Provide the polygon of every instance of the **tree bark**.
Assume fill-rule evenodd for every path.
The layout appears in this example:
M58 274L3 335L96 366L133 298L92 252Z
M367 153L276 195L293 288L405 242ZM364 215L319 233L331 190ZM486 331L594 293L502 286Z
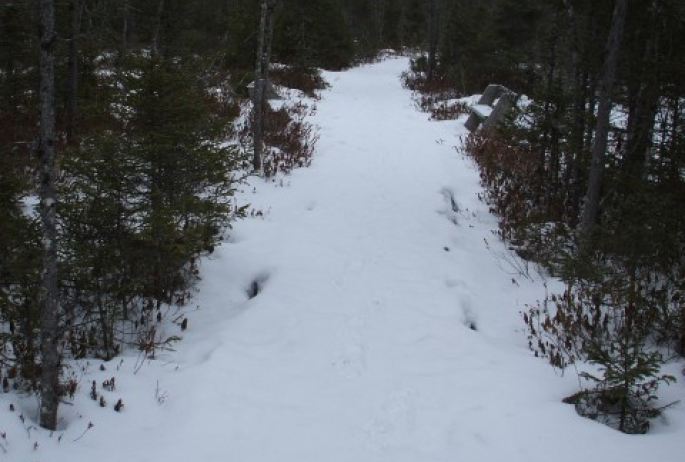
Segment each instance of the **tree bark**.
M156 17L156 22L153 36L152 49L153 54L157 54L159 50L160 42L160 38L162 26L163 16L165 5L165 0L160 0L158 4L157 12Z
M612 94L619 52L627 10L627 0L616 0L612 16L612 22L604 54L605 58L599 92L599 102L588 184L582 221L581 230L587 246L590 242L592 229L598 224L599 218L602 181L607 146L610 121L610 114L612 106Z
M123 0L122 9L123 21L122 25L121 38L121 52L123 56L128 48L129 25L130 15L130 9L129 0Z
M258 45L253 92L253 121L252 125L253 143L253 168L256 173L261 173L262 169L263 141L263 121L264 117L263 110L264 98L266 86L268 79L268 71L270 60L273 31L273 13L275 6L275 0L262 0L260 20L259 36Z
M387 0L375 0L373 5L374 11L374 22L376 47L382 46L384 37L385 16Z
M274 12L276 4L276 0L267 0L268 5L268 9L266 29L266 50L263 56L262 71L262 84L265 88L268 81L269 67L271 57L274 26ZM263 87L263 95L265 94Z
M77 37L79 25L79 0L70 0L69 6L70 20L70 34L68 42L68 73L67 104L67 117L66 130L67 140L69 144L74 144L75 129L77 110L78 74L78 61L76 37Z
M652 144L651 136L653 132L654 122L658 108L659 96L656 79L650 76L646 76L645 81L635 84L639 87L635 92L635 101L632 105L628 118L626 143L625 147L623 168L626 174L630 178L639 180L643 178L648 161L648 154Z
M636 78L629 86L629 112L627 126L627 136L624 154L624 170L626 174L630 178L639 180L643 178L649 157L649 152L652 146L652 137L655 119L658 109L660 96L658 76L659 70L660 31L658 26L660 14L663 14L659 0L653 0L650 8L651 16L647 30L649 35L643 44L643 58L636 63L637 67Z
M438 37L438 7L437 0L430 0L429 17L429 26L428 49L427 72L427 79L429 82L433 80L435 71L436 64Z
M41 377L40 388L41 394L40 417L40 426L52 430L56 429L59 393L60 355L58 349L58 319L57 250L58 240L56 222L56 209L57 201L55 185L56 172L54 158L54 145L55 119L54 96L55 92L54 71L55 14L53 0L40 0L40 133L39 152L41 163L40 206L40 215L42 224L43 244L42 280L40 296L40 309Z

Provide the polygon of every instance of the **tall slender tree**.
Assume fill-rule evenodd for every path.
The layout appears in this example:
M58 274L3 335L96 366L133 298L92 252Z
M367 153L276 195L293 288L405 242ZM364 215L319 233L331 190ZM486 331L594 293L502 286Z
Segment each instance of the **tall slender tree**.
M276 5L276 0L262 0L261 9L259 35L253 92L253 121L252 125L253 139L253 168L255 172L260 172L262 168L263 126L263 107L266 87L268 79L268 70L270 61L274 22L273 19L274 10Z
M58 348L58 281L57 277L58 239L56 216L57 209L55 155L55 79L54 70L55 12L53 0L40 0L40 7L40 134L39 151L41 163L40 208L43 236L43 262L40 304L41 384L40 426L52 430L56 429L59 397L60 354Z
M80 8L80 0L70 0L69 5L69 27L68 50L68 64L67 62L68 71L66 119L67 119L66 128L66 134L69 145L74 143L76 117L77 116L78 70L78 58L77 39L79 26Z
M605 49L605 57L600 86L597 116L588 185L582 221L582 230L585 240L590 239L591 230L597 223L599 219L602 182L608 138L610 119L610 114L612 106L612 95L615 79L619 53L627 11L628 0L616 0L612 17L611 26Z
M438 41L438 26L439 22L438 13L438 0L429 0L429 21L428 44L427 76L428 81L433 80L436 65Z

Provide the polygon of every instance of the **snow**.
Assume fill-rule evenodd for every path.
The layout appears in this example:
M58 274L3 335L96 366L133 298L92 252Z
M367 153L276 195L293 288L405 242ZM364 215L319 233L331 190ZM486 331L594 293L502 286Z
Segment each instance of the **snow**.
M40 196L32 194L26 196L22 198L21 203L22 212L26 216L30 218L39 218Z
M481 461L682 461L685 418L681 404L669 409L648 436L627 436L581 417L560 399L578 390L573 373L562 376L527 350L519 312L545 295L541 276L521 277L506 248L492 233L497 221L478 200L479 182L475 166L456 149L467 130L455 121L434 122L414 108L410 94L400 86L399 75L409 64L405 58L397 58L339 73L324 73L332 88L324 92L314 119L321 136L313 165L272 183L253 178L241 193L241 201L251 203L260 216L236 223L226 243L202 263L200 291L185 312L190 324L175 352L163 351L142 366L134 351L101 366L94 360L72 370L80 384L73 406L61 406L62 429L51 435L34 427L35 401L7 394L0 397L1 460L92 462L216 461L255 462L414 462ZM104 393L108 408L101 408L87 396L93 379L99 383L116 376L116 391ZM681 399L685 392L681 381L665 390L669 399ZM111 408L120 397L125 405L121 414ZM172 324L164 326L168 335L182 333ZM17 402L14 413L7 411L10 402ZM548 290L556 290L555 281L547 281Z
M488 117L491 113L493 110L494 104L493 102L493 106L488 105L478 104L474 105L473 108L476 111L484 117Z

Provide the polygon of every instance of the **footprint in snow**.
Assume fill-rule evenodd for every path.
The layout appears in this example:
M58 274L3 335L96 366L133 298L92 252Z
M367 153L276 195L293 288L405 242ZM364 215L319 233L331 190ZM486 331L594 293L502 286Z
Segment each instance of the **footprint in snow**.
M344 347L344 351L338 358L333 361L333 365L341 376L347 379L352 379L360 377L363 375L366 369L365 359L366 353L363 345L359 344L349 344Z
M394 446L406 445L406 440L414 434L416 423L416 410L417 392L411 388L398 388L390 391L387 397L380 406L375 417L362 427L367 446L375 450L382 451Z
M458 300L458 304L462 312L462 321L465 326L474 331L477 331L477 322L476 315L473 310L472 298L466 282L460 279L451 277L446 277L444 282L446 287L450 289L453 289L456 294Z
M343 341L342 353L335 358L332 363L340 375L348 380L362 376L366 370L366 347L361 337L357 332L352 333L341 333L337 336Z
M454 191L449 188L445 187L440 190L440 194L443 196L444 202L444 206L437 212L441 215L445 216L449 221L458 226L461 209L457 201L456 200Z

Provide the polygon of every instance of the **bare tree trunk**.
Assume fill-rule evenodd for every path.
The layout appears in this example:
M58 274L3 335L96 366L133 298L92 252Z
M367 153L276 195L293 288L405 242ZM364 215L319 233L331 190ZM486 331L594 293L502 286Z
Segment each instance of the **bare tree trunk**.
M627 136L624 154L624 171L630 177L636 179L643 179L648 162L648 154L651 147L654 124L659 102L659 96L657 83L654 77L646 75L643 82L637 83L638 88L636 92L635 100L629 113L627 128Z
M429 29L427 71L427 80L432 82L435 73L438 37L438 9L437 0L430 0Z
M262 171L263 132L263 108L265 91L268 78L268 72L271 50L271 45L273 33L273 13L275 6L275 0L262 0L260 22L259 36L253 93L253 121L252 125L253 143L253 170L258 173Z
M602 182L602 176L604 168L612 103L611 99L620 46L627 10L627 0L617 0L613 11L611 27L604 54L604 64L599 92L599 100L595 132L587 191L581 229L586 245L590 244L592 228L599 222L599 211Z
M253 84L253 121L252 125L253 145L253 170L257 173L261 171L262 167L262 129L263 115L262 111L264 87L261 82L262 76L263 57L266 35L266 26L268 7L267 0L262 0L257 55L255 72L255 76Z
M160 0L158 4L157 12L156 17L156 22L153 36L152 49L153 55L159 51L159 44L161 32L162 22L162 17L164 10L165 4L165 0Z
M56 200L54 150L55 113L54 104L54 67L55 17L53 0L40 0L40 134L39 153L42 165L40 191L40 214L43 231L43 254L42 283L40 295L41 379L40 388L41 394L40 417L40 425L51 430L56 429L59 394L60 355L58 349L58 316L57 253Z
M556 109L557 105L552 104L555 81L555 76L557 72L557 57L558 37L552 34L549 41L549 55L546 63L548 66L546 77L546 100L543 111L544 121L543 130L541 136L540 157L539 164L540 174L544 174L546 167L548 163L547 173L550 181L553 188L556 188L557 174L554 168L558 158L558 150L553 146L554 130L554 119L558 110ZM554 16L554 26L557 30L560 24L559 15L559 11L555 9Z
M386 6L387 0L375 0L374 5L374 16L375 30L376 36L375 38L377 47L381 46L383 42L384 33L385 19Z
M78 73L78 62L76 38L78 33L79 23L79 0L70 0L69 6L70 18L70 34L68 42L68 74L67 105L67 117L66 130L67 140L69 144L74 143L75 127L77 112Z
M266 44L266 49L263 56L262 71L262 85L265 87L268 81L269 67L271 57L273 36L274 24L274 12L277 0L267 0L268 6L268 10L266 28L266 36L265 40Z
M568 194L567 198L570 208L569 218L571 227L575 229L580 218L579 208L582 197L582 188L580 184L581 165L584 159L584 140L587 123L586 117L588 94L588 74L586 68L580 60L581 48L581 38L574 8L571 0L562 0L566 11L566 21L570 34L571 65L567 72L567 78L571 83L573 91L573 101L572 105L573 123L569 136L571 150L567 155L566 168L564 180Z
M129 0L123 0L122 8L123 12L122 11L123 16L122 33L121 47L122 55L127 51L128 47L129 26L130 16L130 9Z
M627 126L627 136L624 154L624 170L627 175L635 179L643 178L649 159L649 152L652 146L652 135L660 98L658 76L658 68L660 43L659 16L663 14L659 0L653 0L650 9L651 13L649 35L644 42L644 55L639 70L637 81L632 83L629 87L629 112Z

